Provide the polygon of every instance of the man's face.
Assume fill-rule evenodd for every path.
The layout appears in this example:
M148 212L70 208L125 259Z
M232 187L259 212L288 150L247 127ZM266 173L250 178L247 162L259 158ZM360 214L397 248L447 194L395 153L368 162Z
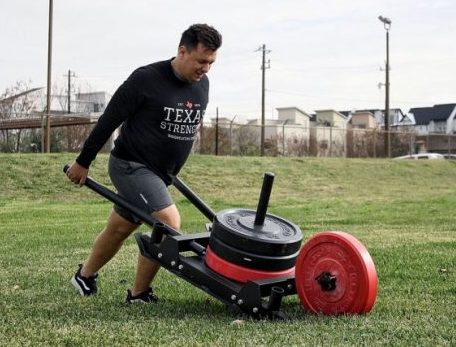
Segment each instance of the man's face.
M183 78L191 82L196 82L200 80L210 69L212 64L215 62L216 58L217 52L210 49L199 43L197 47L193 49L189 49L183 46L179 47L179 51L178 52L181 64L179 64L181 68L179 72Z

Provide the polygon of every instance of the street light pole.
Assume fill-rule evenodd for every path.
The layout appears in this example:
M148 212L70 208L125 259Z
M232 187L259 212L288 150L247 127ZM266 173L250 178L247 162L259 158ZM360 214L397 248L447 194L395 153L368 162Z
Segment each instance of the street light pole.
M219 142L218 144L219 122L219 111L217 106L216 109L216 119L215 136L215 155L218 156L218 148Z
M261 119L261 130L260 151L260 155L264 157L265 130L265 70L269 68L270 68L270 61L267 62L268 65L266 65L266 54L271 52L271 50L267 50L265 43L256 50L262 52L262 63L261 67L262 73L262 96Z
M48 41L48 54L47 77L47 96L46 119L45 137L46 149L46 153L50 153L50 123L51 101L51 76L52 54L52 25L53 17L52 19L53 13L53 0L49 0L49 18Z
M266 68L265 63L266 47L267 46L263 44L262 49L262 68L261 66L262 72L262 98L261 119L261 141L260 156L264 156L265 131L265 72Z
M386 52L385 75L385 107L384 124L386 136L385 139L385 146L386 152L388 157L391 157L391 135L389 129L390 112L389 101L390 88L389 77L389 69L390 71L389 62L389 32L391 25L392 21L387 17L379 16L378 18L384 25L386 32Z

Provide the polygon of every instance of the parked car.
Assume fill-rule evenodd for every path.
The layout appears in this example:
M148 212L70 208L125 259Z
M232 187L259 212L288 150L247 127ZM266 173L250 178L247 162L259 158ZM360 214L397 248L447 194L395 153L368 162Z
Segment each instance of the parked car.
M447 159L456 160L456 154L443 154L444 158Z
M445 159L445 156L441 154L437 153L417 153L419 154L414 154L401 156L393 158L394 159L398 159L421 160L441 160Z

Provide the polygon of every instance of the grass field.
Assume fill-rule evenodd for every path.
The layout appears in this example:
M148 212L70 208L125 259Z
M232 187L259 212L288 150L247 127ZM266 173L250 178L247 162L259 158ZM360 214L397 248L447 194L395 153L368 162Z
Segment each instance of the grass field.
M271 171L277 174L268 211L299 224L306 240L317 231L342 230L351 233L366 245L376 265L380 283L377 301L371 313L361 316L324 317L306 314L299 306L298 296L285 297L283 309L292 319L283 322L255 321L237 314L203 292L164 270L160 272L154 286L162 301L158 305L129 307L123 304L126 292L133 281L137 250L134 239L130 238L118 254L100 273L100 293L97 297L85 298L78 296L69 281L78 263L85 259L96 234L103 226L111 204L86 188L79 188L69 183L62 172L63 165L74 158L71 154L45 155L10 155L0 154L0 345L11 346L163 346L370 346L381 345L404 346L456 346L456 161L406 161L322 158L276 158L192 156L180 176L216 211L230 207L255 208L264 171ZM204 231L205 218L174 189L173 194L183 216L183 230L190 232ZM91 169L92 177L109 186L106 170L107 155L100 155Z

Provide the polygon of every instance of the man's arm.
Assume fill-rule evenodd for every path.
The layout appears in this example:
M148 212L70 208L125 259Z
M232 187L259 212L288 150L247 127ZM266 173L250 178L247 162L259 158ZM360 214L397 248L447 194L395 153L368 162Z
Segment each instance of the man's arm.
M83 167L88 168L98 153L114 131L118 127L129 117L134 114L142 102L144 97L145 74L143 69L141 68L135 71L117 90L110 101L104 113L99 119L96 125L85 142L82 150L76 161Z
M133 73L117 90L114 94L105 111L84 143L83 148L81 152L74 163L72 163L66 174L72 182L82 185L86 179L90 165L116 128L120 126L130 115L134 114L137 109L143 100L143 89L145 78L141 68Z

